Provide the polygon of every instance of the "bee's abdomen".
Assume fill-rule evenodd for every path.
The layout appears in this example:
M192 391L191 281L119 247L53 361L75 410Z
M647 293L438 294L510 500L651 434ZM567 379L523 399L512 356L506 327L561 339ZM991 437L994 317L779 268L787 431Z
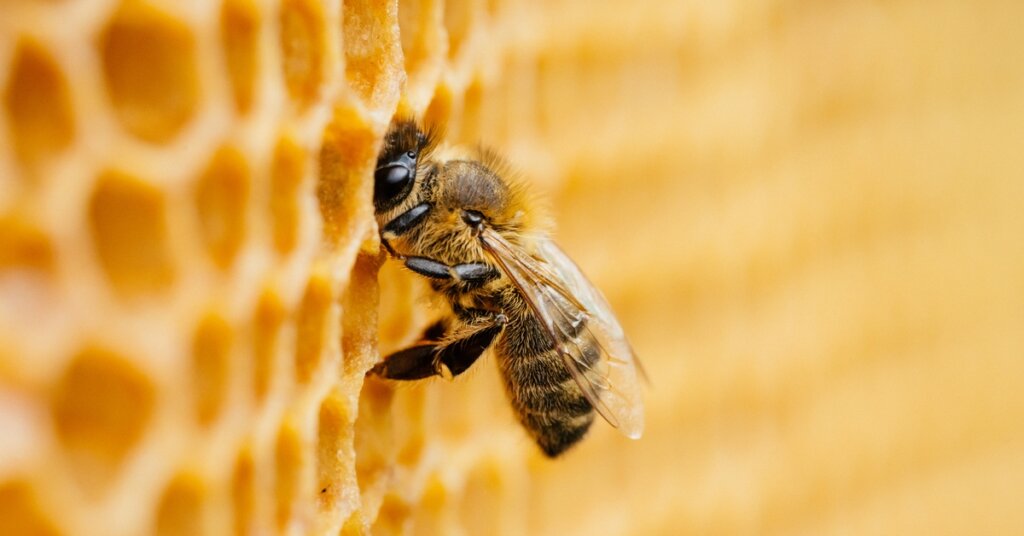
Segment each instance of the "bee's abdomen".
M557 456L578 441L586 434L594 419L594 408L585 397L561 358L551 346L541 350L531 344L522 344L522 338L531 338L530 327L506 331L506 340L502 342L499 362L509 396L521 422L541 448L549 456ZM581 360L591 365L599 356L598 348L593 341L583 340L580 344L582 351Z

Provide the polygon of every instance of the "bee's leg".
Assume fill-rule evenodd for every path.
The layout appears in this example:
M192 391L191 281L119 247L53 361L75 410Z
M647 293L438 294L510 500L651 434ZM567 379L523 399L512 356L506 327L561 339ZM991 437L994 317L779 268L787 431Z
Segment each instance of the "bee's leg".
M444 263L424 257L411 256L405 257L404 262L406 267L415 272L426 277L434 279L451 279L450 267Z
M500 273L494 266L484 263L466 263L453 266L452 271L456 278L464 282L473 283L482 283L500 277Z
M444 346L440 347L437 356L438 368L438 374L447 377L457 376L469 368L483 353L491 344L507 323L507 319L504 314L498 313L489 316L456 332L456 338L447 342Z
M444 343L432 343L417 345L395 353L376 365L369 373L393 380L412 380L421 379L436 375L447 377L457 376L469 368L491 344L504 327L507 320L505 316L499 313L488 317L484 320L464 327L456 331L455 338Z
M388 379L399 380L414 380L426 378L437 374L433 357L438 344L421 344L393 353L372 368L368 373Z
M405 256L395 251L390 244L389 239L381 237L381 243L387 252L390 256L400 260L404 260Z
M431 211L432 207L429 203L421 203L404 212L393 219L384 226L381 230L381 243L390 255L400 260L404 260L405 256L395 251L390 245L390 241L399 237L420 223L427 214Z
M431 211L432 207L429 203L422 203L413 207L399 215L386 224L382 230L382 234L387 238L391 239L400 236L418 224Z
M468 283L482 283L501 276L496 268L486 263L467 263L450 266L438 261L424 257L404 257L406 267L419 274L434 279L454 279Z
M445 336L448 330L448 323L442 318L432 324L425 329L422 338L424 341L435 342L442 340Z

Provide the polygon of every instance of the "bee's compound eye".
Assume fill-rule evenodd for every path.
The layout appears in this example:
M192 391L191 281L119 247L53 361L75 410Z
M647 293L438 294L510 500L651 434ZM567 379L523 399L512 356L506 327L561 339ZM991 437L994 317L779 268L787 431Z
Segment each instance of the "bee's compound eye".
M401 202L410 191L416 174L416 153L412 151L407 151L388 161L375 170L374 202L377 211L392 207Z
M411 183L414 175L412 168L400 163L396 163L377 169L375 173L375 179L374 200L376 204L387 204L393 201L405 191Z

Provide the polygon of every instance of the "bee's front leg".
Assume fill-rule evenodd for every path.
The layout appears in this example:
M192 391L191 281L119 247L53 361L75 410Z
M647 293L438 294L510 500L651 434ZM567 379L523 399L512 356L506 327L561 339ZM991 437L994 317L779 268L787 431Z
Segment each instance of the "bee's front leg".
M471 324L465 324L456 329L455 333L444 341L417 345L394 353L371 369L368 373L395 380L415 380L437 375L448 378L456 376L468 369L491 344L504 327L507 321L505 314L497 313L480 319Z
M381 243L390 255L400 260L405 260L405 256L395 251L390 245L390 241L400 237L414 227L420 224L433 208L429 203L420 203L399 215L389 222L381 230Z
M415 272L426 277L439 280L454 279L468 283L482 283L500 276L500 272L494 267L485 263L466 263L449 266L441 262L426 257L411 256L403 258L406 267Z

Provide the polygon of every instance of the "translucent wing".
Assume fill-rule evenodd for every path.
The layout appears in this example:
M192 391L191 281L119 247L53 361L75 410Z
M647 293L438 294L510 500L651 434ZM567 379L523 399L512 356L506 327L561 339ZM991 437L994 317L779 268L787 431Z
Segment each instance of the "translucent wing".
M586 397L602 417L628 437L636 439L642 434L644 422L643 405L638 378L638 363L621 327L604 297L582 273L575 263L550 239L539 240L537 257L531 256L490 229L484 229L481 234L482 243L503 272L516 286L551 339L563 362ZM600 354L596 361L586 359L583 351L587 339L597 342Z

